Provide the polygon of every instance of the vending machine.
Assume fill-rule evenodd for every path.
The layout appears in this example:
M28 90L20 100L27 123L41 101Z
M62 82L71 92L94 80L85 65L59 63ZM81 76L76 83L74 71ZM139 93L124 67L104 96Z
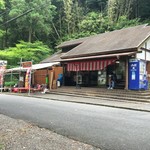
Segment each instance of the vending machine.
M130 59L129 62L129 76L128 80L129 79L128 83L129 87L127 87L131 90L138 90L142 89L144 90L148 89L147 73L146 70L146 62L142 60L134 59Z

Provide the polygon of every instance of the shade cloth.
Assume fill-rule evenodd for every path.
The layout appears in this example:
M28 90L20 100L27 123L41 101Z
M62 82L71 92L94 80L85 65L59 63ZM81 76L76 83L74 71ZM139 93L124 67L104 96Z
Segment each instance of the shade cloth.
M68 62L67 65L67 71L91 71L102 70L108 66L109 65L113 63L115 63L116 58L113 58L111 59L95 60L80 61Z

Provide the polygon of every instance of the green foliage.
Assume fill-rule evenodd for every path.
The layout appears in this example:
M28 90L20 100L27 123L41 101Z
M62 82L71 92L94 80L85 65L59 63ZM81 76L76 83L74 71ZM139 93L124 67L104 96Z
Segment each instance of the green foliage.
M4 145L0 143L0 150L6 149L5 148L5 146Z
M86 0L86 4L89 9L93 11L95 11L95 10L97 11L101 10L99 11L103 11L105 8L108 0Z
M86 35L89 35L97 33L97 34L99 33L103 33L107 31L112 31L118 29L124 28L125 27L134 26L140 24L139 21L139 19L135 19L131 20L127 19L127 16L120 16L116 22L111 22L113 21L109 20L109 17L103 14L95 12L91 12L93 13L89 13L85 18L79 25L80 30L82 33L86 33Z
M94 12L92 12L88 14L85 18L79 25L80 30L81 30L92 33L92 32L96 33L99 28L103 18L102 17L101 18L102 14Z
M38 37L40 39L39 35L44 33L46 36L52 29L51 22L55 13L55 6L51 5L51 1L35 0L31 1L21 0L12 0L11 3L11 9L9 13L9 17L12 18L13 18L26 12L29 10L31 10L31 12L29 13L27 13L13 22L18 28L17 29L15 32L17 33L19 29L19 32L22 32L22 29L27 36L25 36L27 42L27 39L29 42L37 40ZM21 38L24 38L24 35L22 35Z
M145 20L149 19L150 21L150 1L148 0L138 0L136 5L134 6L135 10L134 15L135 13L135 17L138 17L142 19L140 20Z
M117 29L121 29L127 27L139 25L141 24L140 21L140 19L139 18L130 20L126 18L128 17L126 16L121 16L117 19L119 20L114 24L114 30Z
M12 87L16 84L17 84L18 81L9 81L11 82L6 82L5 81L4 86L8 87Z
M3 50L0 51L0 59L7 60L8 62L8 66L18 66L18 64L22 58L22 61L33 61L34 65L36 63L38 63L47 57L51 54L52 54L52 50L49 49L47 45L45 45L41 42L37 41L34 43L27 42L21 41L19 42L21 43L16 44L16 47L11 47L7 49Z
M4 0L0 0L0 9L4 9L5 7L5 5Z
M63 42L61 41L68 40L88 36L99 33L103 33L109 31L139 24L144 23L150 22L150 9L149 0L83 0L77 0L79 1L71 0L9 0L5 0L5 4L3 1L0 1L0 24L1 22L0 31L0 48L3 49L6 47L14 47L20 40L33 42L36 41L41 41L49 46L54 48L57 44ZM15 58L13 63L14 65L17 61L18 54L13 55L11 56ZM4 59L7 54L0 53L0 58L4 57ZM31 10L32 11L26 14L27 10ZM13 20L6 24L5 23L11 19ZM20 15L22 15L21 17L15 18ZM10 56L7 58L11 60ZM31 52L28 54L31 55Z
M4 30L0 30L0 38L4 36L5 32Z

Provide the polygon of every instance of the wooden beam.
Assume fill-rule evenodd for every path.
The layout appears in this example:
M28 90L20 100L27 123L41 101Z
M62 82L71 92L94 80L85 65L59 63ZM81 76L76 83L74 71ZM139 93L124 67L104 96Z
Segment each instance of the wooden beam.
M128 90L128 57L126 57L126 61L125 64L126 62L125 67L125 89Z
M150 49L145 48L141 47L140 49L145 51L150 52Z

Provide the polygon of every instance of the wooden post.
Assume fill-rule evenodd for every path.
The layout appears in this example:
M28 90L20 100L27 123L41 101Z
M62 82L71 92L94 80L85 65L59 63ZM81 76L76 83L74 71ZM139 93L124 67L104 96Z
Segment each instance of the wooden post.
M63 82L62 84L64 87L65 83L65 78L66 70L65 72L66 68L65 69L66 65L64 63L62 64L63 70L62 74L63 72Z
M128 90L128 57L126 57L125 72L125 89Z
M52 89L53 81L54 74L53 69L50 73L49 80L49 85L50 91Z

